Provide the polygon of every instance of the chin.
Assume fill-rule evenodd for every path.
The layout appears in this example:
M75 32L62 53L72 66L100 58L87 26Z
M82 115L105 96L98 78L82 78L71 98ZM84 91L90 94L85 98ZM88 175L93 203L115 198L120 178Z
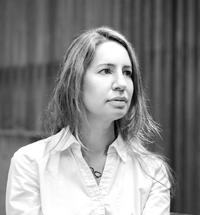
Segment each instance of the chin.
M127 112L117 112L119 113L115 113L113 118L115 119L113 120L118 120L122 118L126 115Z

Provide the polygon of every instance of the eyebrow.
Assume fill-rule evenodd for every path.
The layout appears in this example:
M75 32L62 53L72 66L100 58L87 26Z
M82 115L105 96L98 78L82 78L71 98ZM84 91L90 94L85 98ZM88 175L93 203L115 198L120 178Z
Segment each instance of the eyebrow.
M115 65L110 63L104 63L106 64L102 63L104 64L100 64L96 67L106 66L111 67L115 67ZM128 65L123 65L123 68L132 69L132 66Z

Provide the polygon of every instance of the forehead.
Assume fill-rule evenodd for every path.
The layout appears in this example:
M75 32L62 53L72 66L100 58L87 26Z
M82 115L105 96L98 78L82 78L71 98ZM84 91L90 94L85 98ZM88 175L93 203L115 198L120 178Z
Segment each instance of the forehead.
M122 64L127 66L131 66L131 61L128 53L125 47L118 43L114 41L107 41L97 46L92 64L104 64L108 63L115 64Z

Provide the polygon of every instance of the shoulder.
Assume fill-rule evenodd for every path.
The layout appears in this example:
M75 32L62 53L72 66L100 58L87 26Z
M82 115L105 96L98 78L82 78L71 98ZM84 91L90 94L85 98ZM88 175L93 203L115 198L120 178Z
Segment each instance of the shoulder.
M60 132L56 134L51 136L37 141L26 145L20 148L14 153L13 158L15 160L22 160L22 159L31 161L35 160L39 160L46 156L50 152L50 148L52 148L58 141L60 134L61 136Z
M149 155L141 156L141 161L142 159L143 164L148 170L148 171L154 175L161 171L166 171L166 163L162 157L158 155L150 154Z
M167 175L168 169L168 165L166 162L164 157L160 155L149 151L145 148L141 142L142 141L135 140L131 142L128 148L129 150L129 154L132 158L140 167L140 168L144 170L153 176L154 175L158 173L159 171L166 172Z
M158 182L160 184L164 185L164 186L169 188L171 187L170 182L170 171L168 165L162 156L151 154L150 155L140 156L140 158L138 160L139 164L140 162L140 167L145 174L152 180L153 184Z
M134 147L133 145L129 147L129 155L131 156L133 161L137 164L138 168L139 169L146 175L150 176L151 178L155 178L159 175L161 175L165 177L169 177L170 173L170 169L164 157L158 154L154 153L151 152L147 150L142 146L138 144L136 149L135 145Z

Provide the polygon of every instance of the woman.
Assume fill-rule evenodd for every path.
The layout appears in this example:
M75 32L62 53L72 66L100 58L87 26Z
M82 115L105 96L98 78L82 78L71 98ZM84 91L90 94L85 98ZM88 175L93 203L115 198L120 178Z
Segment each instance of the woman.
M21 148L14 155L11 162L8 180L6 202L7 215L17 214L46 215L78 214L85 215L93 214L136 215L169 215L170 199L170 187L168 169L167 165L161 157L149 151L145 147L151 135L157 132L157 127L147 111L141 81L140 73L134 50L126 39L119 33L107 27L102 27L87 31L75 39L67 51L59 78L49 108L50 124L53 135L47 138Z

